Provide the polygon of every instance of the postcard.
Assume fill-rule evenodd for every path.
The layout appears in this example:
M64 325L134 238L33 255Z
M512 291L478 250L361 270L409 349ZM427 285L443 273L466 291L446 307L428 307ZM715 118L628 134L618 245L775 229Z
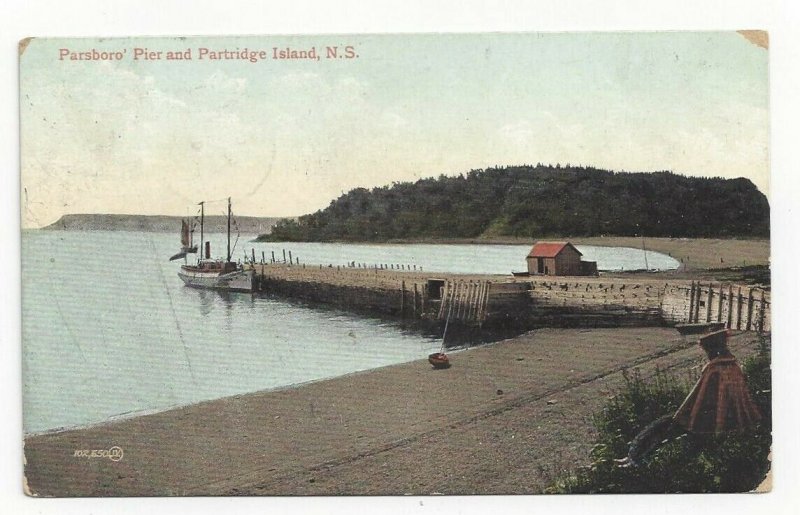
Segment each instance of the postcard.
M373 34L102 38L28 38L19 43L20 76L24 490L35 497L551 494L769 491L772 443L768 39L766 31L708 32Z

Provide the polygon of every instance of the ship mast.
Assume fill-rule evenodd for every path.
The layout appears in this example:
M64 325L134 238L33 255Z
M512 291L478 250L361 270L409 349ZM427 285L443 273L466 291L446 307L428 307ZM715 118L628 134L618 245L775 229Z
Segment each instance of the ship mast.
M232 198L228 197L228 206L227 229L227 257L226 262L230 262L231 258L230 241L231 217L231 199Z
M204 201L202 201L198 204L201 206L200 225L201 238L200 251L199 261L202 261L205 250L204 233Z

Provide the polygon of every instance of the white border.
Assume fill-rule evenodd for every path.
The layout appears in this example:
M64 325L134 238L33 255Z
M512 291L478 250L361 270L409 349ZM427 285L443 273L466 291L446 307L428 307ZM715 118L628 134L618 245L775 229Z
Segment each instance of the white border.
M11 407L0 427L1 503L9 513L171 513L177 510L198 514L232 510L252 513L301 511L312 513L348 513L358 510L378 510L394 513L452 512L465 513L545 511L567 513L580 510L594 515L631 509L654 514L676 510L709 511L732 513L789 513L798 500L792 489L798 483L797 427L798 355L790 324L800 307L792 296L798 247L792 233L798 197L798 137L797 133L800 49L796 28L800 26L797 3L777 1L676 0L653 2L630 0L521 1L501 2L470 0L433 2L420 0L369 2L363 0L262 2L253 0L118 0L63 0L59 2L13 0L0 6L0 171L2 179L0 277L3 300L0 309L2 406ZM17 110L17 40L29 36L100 36L310 33L641 30L679 30L766 29L770 31L771 102L772 212L774 328L775 478L773 493L764 495L462 497L436 498L298 498L90 499L62 500L27 499L22 495L21 436L19 221L19 134Z

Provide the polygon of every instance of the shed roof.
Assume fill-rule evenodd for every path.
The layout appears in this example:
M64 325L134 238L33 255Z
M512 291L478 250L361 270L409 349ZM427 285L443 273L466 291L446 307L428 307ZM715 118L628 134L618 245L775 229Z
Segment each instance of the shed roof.
M583 254L569 242L546 242L537 242L532 248L527 257L555 258L563 250L567 247L570 247L581 256Z

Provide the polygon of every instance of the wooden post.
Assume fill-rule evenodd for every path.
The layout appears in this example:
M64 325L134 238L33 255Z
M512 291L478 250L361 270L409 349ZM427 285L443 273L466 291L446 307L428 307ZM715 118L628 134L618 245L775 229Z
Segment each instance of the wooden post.
M476 284L471 281L468 284L468 297L466 311L466 319L471 321L474 314L474 299L476 288Z
M292 253L293 252L289 251L289 265L293 264Z
M700 284L698 280L697 286L694 311L694 321L695 323L699 322L700 297L702 292Z
M484 293L481 305L481 321L485 320L487 316L488 304L490 300L491 288L491 282L486 280L484 288Z
M273 251L271 251L271 262L274 263L275 263L275 252Z
M481 283L478 281L476 281L473 288L473 294L471 314L471 319L477 322L477 312Z
M758 332L763 334L764 330L765 310L766 307L765 302L765 293L763 289L761 290L760 305L759 319L758 328Z
M456 285L457 285L456 281L448 282L446 283L447 299L448 305L446 310L443 313L444 318L448 316L452 317L458 314L454 310L455 306L453 304L455 301L455 295L457 290Z
M464 303L463 318L465 322L469 320L470 313L471 297L473 284L471 280L465 284L465 290Z
M255 264L256 260L255 256L255 252L254 248L251 248L252 258L252 263Z
M440 295L441 300L440 305L439 311L437 316L438 320L442 318L445 307L447 300L447 295L448 291L449 281L445 281L445 286L441 288Z
M480 281L476 281L476 291L474 303L474 310L473 317L476 322L479 322L479 314L480 300L482 295L483 283Z
M690 296L689 310L688 323L693 323L693 315L695 299L695 281L692 281L691 285Z
M414 288L412 314L412 316L415 320L417 317L417 313L418 291L418 287L416 281L414 284Z
M733 313L733 296L732 285L729 285L728 292L728 306L727 321L726 328L729 329L732 327Z
M453 289L451 293L451 302L453 302L452 311L451 311L453 319L458 319L458 313L460 305L458 301L460 294L460 283L455 280L453 282Z
M718 309L716 321L719 322L723 321L722 320L723 300L723 289L722 285L720 285L718 295L719 296L718 303Z
M283 250L283 262L285 265L286 261L286 251L285 249L281 249Z
M263 265L265 261L265 251L262 251L262 253L261 264Z
M468 286L466 282L462 281L459 284L460 291L459 300L459 319L464 320L466 313L467 296L468 292Z
M480 281L479 280L478 285L476 300L475 320L480 323L481 321L480 315L481 305L483 297L484 291L484 282Z
M708 292L706 306L706 321L707 323L711 321L712 301L713 292L712 285L710 282L708 285Z
M742 305L743 299L742 295L741 286L738 288L737 307L737 318L736 329L741 331L741 325Z
M753 303L753 290L751 287L749 290L748 299L747 322L746 327L746 331L750 331L752 327Z
M452 312L455 319L459 319L459 313L461 306L460 300L462 292L461 287L461 282L454 281L454 288L452 301L455 303L453 307L453 311Z
M445 319L447 316L452 314L452 309L455 297L455 282L447 281L445 291L446 289L446 299L447 305L445 309L442 314L442 319Z
M471 287L472 286L471 281L463 283L464 288L463 299L462 319L467 322L469 313L469 306Z
M472 311L472 289L474 284L471 280L466 284L467 290L465 293L464 306L464 321L469 321Z
M405 281L401 281L401 303L400 308L401 314L401 318L405 318Z
M491 288L491 284L490 280L485 282L483 299L481 303L480 314L480 320L482 321L486 319Z

